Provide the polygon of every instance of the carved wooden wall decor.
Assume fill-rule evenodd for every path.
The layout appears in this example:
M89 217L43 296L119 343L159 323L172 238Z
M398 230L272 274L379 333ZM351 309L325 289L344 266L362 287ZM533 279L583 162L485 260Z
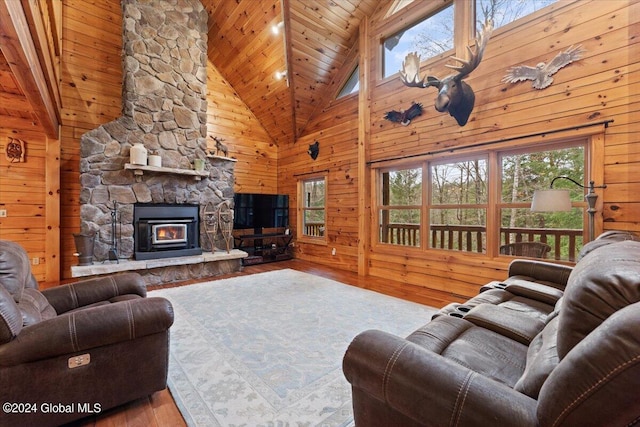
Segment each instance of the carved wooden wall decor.
M531 79L533 88L538 89L543 89L551 85L553 81L552 76L565 66L570 64L575 61L579 60L585 52L580 45L570 47L566 50L557 54L549 63L541 62L535 66L521 65L510 68L507 72L502 81L506 83L515 83Z
M25 141L15 138L9 137L9 141L5 147L5 151L6 159L12 163L25 162Z

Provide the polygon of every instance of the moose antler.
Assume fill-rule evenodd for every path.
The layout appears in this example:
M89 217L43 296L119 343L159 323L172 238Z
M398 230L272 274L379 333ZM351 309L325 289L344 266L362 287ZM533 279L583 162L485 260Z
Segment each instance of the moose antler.
M425 84L427 76L425 79L421 79L420 74L420 56L416 52L412 52L407 54L402 64L402 68L400 71L400 76L402 81L406 86L413 87L418 87L423 88L427 87Z
M493 28L493 24L491 20L487 20L482 26L481 30L477 32L476 39L476 48L474 53L470 46L466 46L470 58L466 60L453 56L450 58L461 63L463 65L454 65L446 64L445 66L451 69L458 71L458 74L453 78L459 80L464 78L468 75L479 65L483 57L484 51L492 34Z
M475 96L471 87L462 80L472 72L480 63L493 29L492 22L488 19L477 34L475 52L468 46L469 59L463 59L455 57L450 57L462 65L446 65L447 67L457 71L459 73L450 75L441 80L433 76L420 77L420 56L414 52L408 54L403 62L400 77L405 86L424 88L433 86L439 89L438 96L435 103L436 110L440 112L448 111L450 115L454 117L460 126L465 125L474 106Z

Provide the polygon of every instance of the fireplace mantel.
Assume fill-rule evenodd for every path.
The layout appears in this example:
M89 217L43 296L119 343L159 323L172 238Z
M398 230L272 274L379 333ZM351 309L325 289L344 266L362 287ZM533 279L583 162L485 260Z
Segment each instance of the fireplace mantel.
M164 167L153 166L143 165L138 165L127 163L123 166L127 170L133 170L137 182L140 182L143 175L144 171L162 173L166 173L178 175L187 175L194 176L196 180L201 180L202 177L209 177L210 172L206 170L202 171L198 171L189 169L185 169Z

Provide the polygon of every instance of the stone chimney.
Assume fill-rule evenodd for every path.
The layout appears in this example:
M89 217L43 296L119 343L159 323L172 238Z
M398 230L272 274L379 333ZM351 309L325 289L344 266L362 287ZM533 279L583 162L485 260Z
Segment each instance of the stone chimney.
M112 212L117 203L116 233L115 237L118 243L118 256L125 259L133 257L133 207L135 203L167 203L200 205L200 216L206 204L210 202L216 205L233 200L233 162L206 159L206 118L207 106L206 91L207 59L207 13L199 0L122 0L123 22L123 104L121 117L81 136L80 180L81 184L81 233L96 233L95 259L106 260L112 244ZM125 164L129 162L129 151L134 143L141 143L150 151L154 151L162 157L162 167L181 169L193 169L193 159L205 159L205 170L210 174L198 181L194 176L146 171L137 181L132 170L125 169ZM211 248L201 224L200 241L204 250Z

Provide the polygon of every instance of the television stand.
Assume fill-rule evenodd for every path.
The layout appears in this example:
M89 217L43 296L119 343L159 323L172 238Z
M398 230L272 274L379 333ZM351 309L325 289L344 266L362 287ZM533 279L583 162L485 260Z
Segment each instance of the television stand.
M256 233L233 236L238 248L250 254L245 258L243 258L243 265L249 265L293 259L292 249L290 245L293 238L292 234L278 233Z

